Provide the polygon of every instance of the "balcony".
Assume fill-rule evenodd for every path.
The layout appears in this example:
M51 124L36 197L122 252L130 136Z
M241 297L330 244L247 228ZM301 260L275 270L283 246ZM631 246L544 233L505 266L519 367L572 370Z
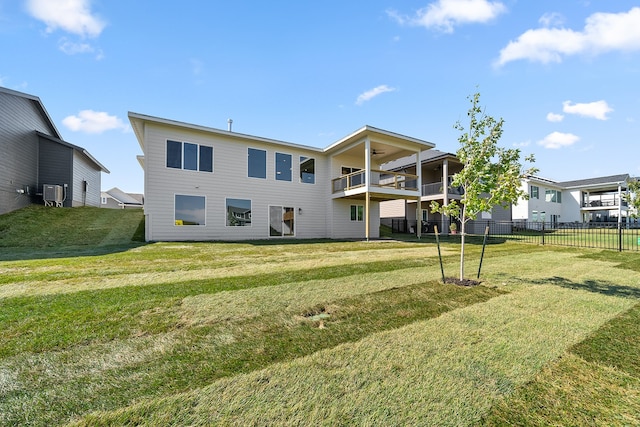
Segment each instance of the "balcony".
M620 197L616 194L604 194L602 195L591 195L583 201L582 207L585 208L614 208L619 206L626 207L629 205L626 201L622 200L622 204L620 206Z
M428 196L441 195L444 193L443 188L443 182L437 182L435 183L430 183L422 185L422 196ZM448 195L464 195L464 190L460 187L456 187L448 186Z
M397 193L396 190L403 191L409 191L416 192L418 189L416 185L417 181L417 175L378 170L371 170L371 183L370 187L376 187L370 191L379 191L390 190L390 193ZM343 175L332 180L332 193L346 192L360 188L364 189L366 182L366 170L362 170Z

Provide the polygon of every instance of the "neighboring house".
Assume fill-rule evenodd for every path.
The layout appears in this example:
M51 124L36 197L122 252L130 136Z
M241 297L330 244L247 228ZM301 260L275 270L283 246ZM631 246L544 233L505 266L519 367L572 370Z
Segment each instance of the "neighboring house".
M451 186L453 175L461 171L463 166L459 161L455 154L434 150L425 151L421 155L421 170L422 180L420 202L419 206L415 200L394 200L381 203L381 216L383 224L394 225L400 222L408 225L407 232L415 232L416 220L420 218L420 231L425 232L434 232L434 225L438 226L440 232L448 233L450 220L447 216L431 212L430 205L433 200L442 205L448 205L452 200L461 201L464 189ZM478 219L484 221L470 221L465 229L470 233L483 233L487 220L498 221L507 221L511 219L511 212L509 208L505 209L497 205L491 212L483 212ZM415 174L416 168L415 154L384 165L385 169Z
M144 195L135 193L127 193L116 187L101 193L101 203L100 207L104 208L119 209L140 208L144 208Z
M0 215L32 204L43 202L43 186L47 186L48 194L55 194L57 197L53 204L66 207L87 205L100 206L101 172L110 172L82 148L64 141L38 97L0 87Z
M522 190L529 194L529 200L521 200L512 207L514 221L533 222L563 223L578 222L582 223L595 222L626 222L629 215L629 207L623 196L627 195L629 178L628 174L617 175L570 181L558 182L535 176L530 176L522 181Z
M323 149L237 133L129 112L129 118L143 153L138 159L144 170L146 240L239 240L289 237L300 238L379 238L380 203L388 200L420 198L421 170L417 174L383 171L381 165L413 154L419 163L421 152L433 148L433 144L422 140L367 126Z

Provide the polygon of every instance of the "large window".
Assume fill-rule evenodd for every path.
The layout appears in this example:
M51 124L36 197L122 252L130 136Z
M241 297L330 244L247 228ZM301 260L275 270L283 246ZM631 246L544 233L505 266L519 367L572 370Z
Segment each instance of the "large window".
M271 206L269 208L269 235L273 237L282 236L294 236L294 231L295 211L293 207Z
M204 196L181 195L175 194L174 213L175 226L203 226L207 224L205 222L206 214L205 210L206 200Z
M545 201L548 202L557 203L561 203L561 191L554 190L550 189L546 189L548 190L545 190Z
M170 168L207 172L213 172L213 147L185 142L167 140L166 151L166 166Z
M275 179L283 181L292 181L292 156L289 154L275 152Z
M315 184L315 159L302 156L300 156L300 182L302 183Z
M258 149L248 148L248 176L250 177L266 179L266 151Z
M353 221L363 221L364 219L364 206L362 205L351 205L350 208L350 220Z
M251 200L241 199L226 199L226 226L251 226Z

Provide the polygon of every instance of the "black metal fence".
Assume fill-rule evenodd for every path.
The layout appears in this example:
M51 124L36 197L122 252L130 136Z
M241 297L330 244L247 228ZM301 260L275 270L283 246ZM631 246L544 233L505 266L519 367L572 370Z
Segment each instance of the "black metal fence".
M475 220L466 224L465 229L467 235L482 235L488 225L490 238L497 239L511 240L535 244L595 248L622 251L640 251L640 223L595 222L583 223L574 222L570 223L548 222ZM382 220L382 223L391 227L393 233L399 233L416 234L416 221L409 221L401 219L394 219L389 223ZM433 234L436 226L441 234L452 234L451 230L442 228L447 227L447 223L431 221L421 223L421 235ZM460 233L460 225L458 224L456 233Z

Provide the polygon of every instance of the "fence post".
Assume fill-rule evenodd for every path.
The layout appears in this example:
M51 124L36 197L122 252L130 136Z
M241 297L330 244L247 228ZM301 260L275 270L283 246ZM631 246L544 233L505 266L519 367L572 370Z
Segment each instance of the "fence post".
M541 233L542 233L541 238L542 236L542 244L544 247L545 243L545 224L546 223L542 222Z
M623 250L623 234L622 227L620 222L618 222L618 234L619 252L622 252Z

